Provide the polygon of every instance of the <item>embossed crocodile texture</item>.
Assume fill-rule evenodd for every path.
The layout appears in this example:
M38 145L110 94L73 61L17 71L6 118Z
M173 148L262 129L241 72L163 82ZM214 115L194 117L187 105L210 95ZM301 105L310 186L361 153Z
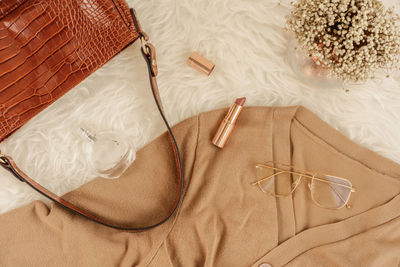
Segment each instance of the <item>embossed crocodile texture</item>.
M0 3L0 18L2 18L15 9L24 2L27 0L1 0Z
M134 25L128 6L124 0L0 0L0 142L33 117L67 92L139 37Z

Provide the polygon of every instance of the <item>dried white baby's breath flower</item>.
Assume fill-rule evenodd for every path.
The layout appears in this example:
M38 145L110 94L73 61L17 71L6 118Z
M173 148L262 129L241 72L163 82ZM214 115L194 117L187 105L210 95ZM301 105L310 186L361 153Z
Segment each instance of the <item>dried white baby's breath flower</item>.
M294 33L300 46L308 51L317 64L329 68L334 75L345 81L363 81L373 77L374 72L379 68L384 68L391 70L400 67L400 29L399 24L400 16L394 13L394 8L385 8L380 0L300 0L293 4L294 8L287 20L287 28Z

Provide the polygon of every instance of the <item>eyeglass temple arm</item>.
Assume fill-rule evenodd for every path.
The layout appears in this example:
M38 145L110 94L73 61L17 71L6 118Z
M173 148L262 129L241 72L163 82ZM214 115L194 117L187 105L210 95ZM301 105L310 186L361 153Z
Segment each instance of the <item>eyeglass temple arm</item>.
M355 189L351 186L349 186L338 183L332 181L328 181L321 179L315 177L310 175L296 172L290 171L284 171L280 169L275 167L271 167L266 165L261 164L257 164L256 167L262 167L270 169L279 171L279 172L268 177L264 178L263 178L255 183L261 182L275 175L283 173L287 173L294 174L311 179L314 179L318 181L330 184L334 184L339 186L351 189L352 192L355 192Z
M349 186L338 183L332 181L328 181L314 177L314 179L312 176L311 178L316 180L319 181L330 184L330 185L332 184L343 187L351 189L352 192L355 192L355 189L351 186Z
M277 175L284 173L288 173L285 171L280 171L276 173L266 177L261 178L261 179L256 181L252 183L251 184L251 185L255 185L260 183L268 179L269 179L274 176Z

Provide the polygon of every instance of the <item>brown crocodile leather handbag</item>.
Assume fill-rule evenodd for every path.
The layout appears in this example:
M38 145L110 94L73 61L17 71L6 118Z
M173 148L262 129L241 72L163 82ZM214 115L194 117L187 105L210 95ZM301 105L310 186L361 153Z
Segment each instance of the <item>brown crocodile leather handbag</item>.
M112 228L134 232L153 228L163 223L173 215L180 203L183 184L183 175L181 159L178 147L171 129L164 115L156 80L157 72L156 55L154 47L148 41L148 36L143 32L133 9L130 9L124 0L0 0L0 142L23 125L30 119L66 93L126 47L140 38L141 44L141 50L148 67L151 88L158 108L169 133L172 149L175 159L178 179L177 186L177 195L170 211L166 217L157 223L144 227L130 227L115 225L104 221L97 215L73 204L58 196L42 186L22 172L11 158L0 154L0 165L9 171L21 181L26 183L41 194L69 210L95 222Z

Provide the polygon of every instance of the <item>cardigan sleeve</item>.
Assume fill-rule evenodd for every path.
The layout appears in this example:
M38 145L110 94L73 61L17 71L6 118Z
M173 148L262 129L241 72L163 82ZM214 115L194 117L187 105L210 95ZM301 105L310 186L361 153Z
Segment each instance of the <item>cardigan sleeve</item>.
M48 207L41 201L36 201L28 205L11 211L0 216L0 261L2 266L121 266L124 261L137 264L141 264L154 254L158 244L163 240L172 226L175 216L164 224L150 231L138 233L130 233L116 230L97 224L66 210L59 206L54 204ZM176 168L171 145L167 134L163 134L138 152L136 160L120 178L113 180L98 178L66 194L64 198L80 207L90 211L110 223L131 227L141 227L153 224L164 218L170 210L176 198L177 184ZM184 181L190 178L194 164L197 145L198 131L198 117L193 117L178 124L173 129L183 160Z

